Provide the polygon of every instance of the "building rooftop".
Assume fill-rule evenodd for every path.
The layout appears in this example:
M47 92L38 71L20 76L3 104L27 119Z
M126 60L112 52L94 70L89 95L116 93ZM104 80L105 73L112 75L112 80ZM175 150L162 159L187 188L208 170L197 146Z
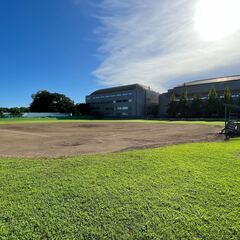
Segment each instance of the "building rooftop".
M137 88L147 89L151 89L150 88L140 84L130 84L132 85L127 85L115 87L103 89L97 90L90 94L90 95L103 94L114 92L118 92L123 91L133 90Z
M201 80L197 80L185 83L177 86L177 87L190 86L205 84L211 84L224 82L231 81L235 81L239 80L240 82L240 75L236 75L232 76L229 76L214 78L205 79Z

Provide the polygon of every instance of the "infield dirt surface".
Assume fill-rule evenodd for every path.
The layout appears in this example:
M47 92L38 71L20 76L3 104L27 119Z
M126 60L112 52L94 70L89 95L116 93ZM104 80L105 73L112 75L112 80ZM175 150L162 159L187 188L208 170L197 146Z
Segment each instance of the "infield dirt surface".
M82 154L97 153L104 153L151 147L156 147L175 144L196 142L209 141L218 141L223 139L217 134L221 127L212 125L184 124L169 124L135 123L124 123L114 122L112 123L58 123L28 124L0 125L0 156L33 157L50 157L73 156Z

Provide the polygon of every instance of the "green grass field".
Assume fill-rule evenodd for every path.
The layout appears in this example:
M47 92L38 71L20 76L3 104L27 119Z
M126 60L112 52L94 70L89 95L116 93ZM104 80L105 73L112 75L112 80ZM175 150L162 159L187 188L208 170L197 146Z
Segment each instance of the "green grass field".
M158 123L165 124L163 123L183 124L205 124L218 125L223 126L225 122L221 121L179 121L159 120L94 120L74 119L69 118L65 119L49 118L0 118L0 125L3 124L18 124L23 123L21 124L28 123L55 123L74 122L86 123L93 122L129 122L154 123Z
M65 159L26 159L0 158L0 239L144 239L207 239L211 240L230 239L239 239L240 231L240 140L232 140L228 142L188 144L155 149L141 150L103 155L83 156Z

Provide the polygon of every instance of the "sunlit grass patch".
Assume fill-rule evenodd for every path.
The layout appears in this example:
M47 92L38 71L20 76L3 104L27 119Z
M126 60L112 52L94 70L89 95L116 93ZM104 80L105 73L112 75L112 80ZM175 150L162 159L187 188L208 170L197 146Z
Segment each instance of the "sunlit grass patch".
M212 239L239 239L240 231L239 209L240 205L240 163L239 159L240 149L240 140L235 140L230 142L218 143L207 143L187 144L156 149L151 149L102 155L84 156L64 159L26 159L4 158L0 159L0 239Z

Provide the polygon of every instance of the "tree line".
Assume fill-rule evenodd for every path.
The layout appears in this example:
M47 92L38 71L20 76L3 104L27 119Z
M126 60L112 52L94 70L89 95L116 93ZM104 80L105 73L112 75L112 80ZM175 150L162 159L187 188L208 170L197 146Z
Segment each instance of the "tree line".
M10 108L0 108L0 117L3 117L4 113L9 113L10 115L10 116L14 117L18 117L23 116L21 115L25 112L29 112L29 108L23 107L14 107Z
M184 118L207 117L223 117L225 112L224 104L236 104L240 106L240 93L238 98L234 100L231 91L227 86L224 91L223 97L219 96L214 87L209 91L208 96L206 100L202 100L200 94L195 94L191 100L188 99L188 95L186 86L183 91L178 100L173 92L172 97L171 95L170 102L168 106L167 113L169 117L178 118Z
M11 116L15 117L20 116L25 112L51 112L66 113L70 113L74 115L90 115L91 110L89 105L84 103L80 103L76 104L68 97L63 94L57 93L52 93L46 90L42 90L32 95L32 101L29 107L27 108L23 107L5 108L0 108L0 117L2 117L4 113L8 112Z

